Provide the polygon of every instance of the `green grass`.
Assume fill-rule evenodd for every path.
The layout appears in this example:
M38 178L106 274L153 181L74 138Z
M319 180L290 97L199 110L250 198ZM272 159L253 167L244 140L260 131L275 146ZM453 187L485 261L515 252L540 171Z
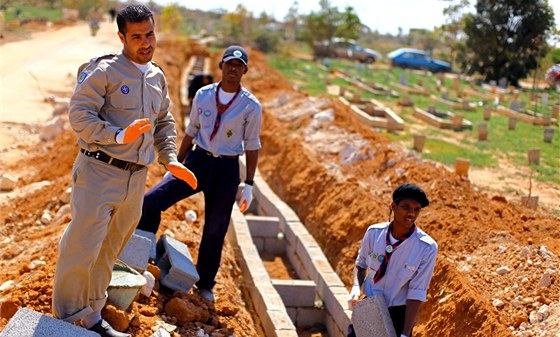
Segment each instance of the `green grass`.
M473 111L456 110L442 103L431 101L429 96L414 94L409 95L417 108L427 109L429 105L434 105L438 111L447 111L463 114L465 119L469 120L473 126L472 130L453 131L439 129L425 124L412 116L412 108L402 109L400 115L405 121L405 132L388 134L392 140L412 144L412 136L409 131L412 124L421 124L426 126L426 141L422 157L453 166L457 158L468 159L474 167L497 167L500 160L506 160L514 166L531 168L535 171L534 178L538 180L560 184L560 129L556 126L549 126L555 129L552 143L544 143L544 127L518 122L514 130L508 130L508 118L494 113L488 122L483 119L484 104L492 104L494 95L465 80L459 80L459 92L469 92L468 101L477 104L477 108ZM387 86L400 83L401 76L406 76L409 86L420 82L434 96L441 97L442 93L437 90L438 76L430 73L413 72L409 70L366 66L342 60L329 60L328 67L342 70L353 78L359 78L367 82L374 82ZM269 63L302 90L312 95L326 95L326 88L324 79L327 75L326 71L320 69L315 62L285 57L270 56ZM336 78L331 83L343 86L349 91L358 92L365 98L374 98L390 106L394 105L401 99L385 96L379 96L357 90L344 80ZM538 111L548 115L552 114L552 103L560 102L560 94L556 92L549 92L549 104L545 107ZM454 79L444 78L443 85L449 93L449 99L458 100ZM534 148L540 149L540 164L528 164L527 151ZM478 141L478 127L480 123L488 123L488 141ZM530 92L522 91L519 95L519 100L529 102ZM508 106L514 94L507 94L502 105ZM527 103L526 108L533 109L532 103ZM541 95L547 91L540 90L537 94Z
M61 10L59 9L32 7L20 6L22 7L8 7L5 11L5 21L20 20L43 19L54 22L61 20Z

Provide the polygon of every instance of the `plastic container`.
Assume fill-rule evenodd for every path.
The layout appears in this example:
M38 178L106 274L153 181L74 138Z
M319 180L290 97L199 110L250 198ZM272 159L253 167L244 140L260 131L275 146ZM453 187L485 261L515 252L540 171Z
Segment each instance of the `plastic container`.
M117 262L113 267L112 276L107 292L108 292L108 298L110 302L120 309L125 310L128 308L140 290L146 283L145 277L127 265L121 262Z

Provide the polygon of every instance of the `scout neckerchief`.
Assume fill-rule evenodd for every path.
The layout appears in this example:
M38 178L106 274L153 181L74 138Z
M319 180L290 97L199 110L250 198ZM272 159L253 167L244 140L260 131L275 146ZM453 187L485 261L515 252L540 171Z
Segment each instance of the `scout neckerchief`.
M374 283L376 283L384 277L390 258L395 249L399 246L406 240L414 233L416 229L416 225L414 223L412 229L405 235L403 239L399 240L394 244L391 244L390 239L390 234L393 227L393 222L391 222L387 230L386 235L386 245L384 257L381 264L379 268L374 276Z
M212 141L218 130L220 125L222 115L231 105L238 95L241 90L241 85L239 85L235 94L227 104L224 104L220 103L219 98L219 91L221 87L221 82L219 82L215 93L215 100L217 111L218 112L213 130L210 137L210 141Z

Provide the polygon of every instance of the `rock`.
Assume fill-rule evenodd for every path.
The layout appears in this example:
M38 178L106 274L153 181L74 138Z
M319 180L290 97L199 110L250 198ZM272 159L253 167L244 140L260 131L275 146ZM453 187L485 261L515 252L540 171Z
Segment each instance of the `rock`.
M53 225L58 225L63 223L71 219L71 213L70 215L71 207L69 204L66 204L59 208L59 209L53 218L52 222L50 223Z
M546 246L541 246L539 250L539 252L541 256L546 258L549 254L548 250L547 250Z
M540 322L538 314L536 311L532 311L529 315L529 322L532 324L536 324Z
M504 275L510 272L510 268L506 266L502 266L502 267L497 268L496 272L500 275Z
M29 267L30 270L33 270L39 267L40 266L46 265L46 262L41 260L32 260L34 261L30 262Z
M63 193L60 197L60 201L61 201L65 204L69 204L71 195L72 189L71 187L68 187Z
M11 280L9 280L0 285L0 292L3 292L12 289L15 285L15 281Z
M525 247L521 250L520 255L522 257L527 257L531 255L531 251L530 251L529 247Z
M46 225L50 223L53 219L49 212L46 210L44 210L40 220L42 224Z
M176 330L177 328L177 326L167 323L163 321L156 321L154 328L153 326L151 330L156 331L161 328L162 329L163 329L170 333Z
M4 174L0 175L0 190L3 191L11 191L15 189L17 181L17 178L11 175L7 174Z
M148 271L144 271L142 274L146 280L146 285L145 285L141 288L141 292L144 296L149 297L151 296L153 288L155 284L155 277Z
M494 299L492 303L496 308L500 308L504 306L505 304L504 302L499 299Z
M552 284L552 280L551 275L547 270L543 275L540 280L538 286L538 287L547 288Z
M155 332L155 333L150 336L153 337L171 337L170 333L165 330L166 329L160 328Z
M505 253L507 250L507 248L503 246L499 246L498 249L499 252L501 253Z
M540 307L537 313L539 321L542 321L546 319L549 315L549 306L545 304Z
M512 325L517 328L518 327L523 323L527 323L528 322L528 318L526 315L519 313L512 317Z

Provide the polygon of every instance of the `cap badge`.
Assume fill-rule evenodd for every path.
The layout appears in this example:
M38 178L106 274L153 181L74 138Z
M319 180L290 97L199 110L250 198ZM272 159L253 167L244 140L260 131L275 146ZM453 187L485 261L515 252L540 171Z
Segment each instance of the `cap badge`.
M237 58L243 57L242 56L242 52L238 50L235 50L233 53L233 55Z

